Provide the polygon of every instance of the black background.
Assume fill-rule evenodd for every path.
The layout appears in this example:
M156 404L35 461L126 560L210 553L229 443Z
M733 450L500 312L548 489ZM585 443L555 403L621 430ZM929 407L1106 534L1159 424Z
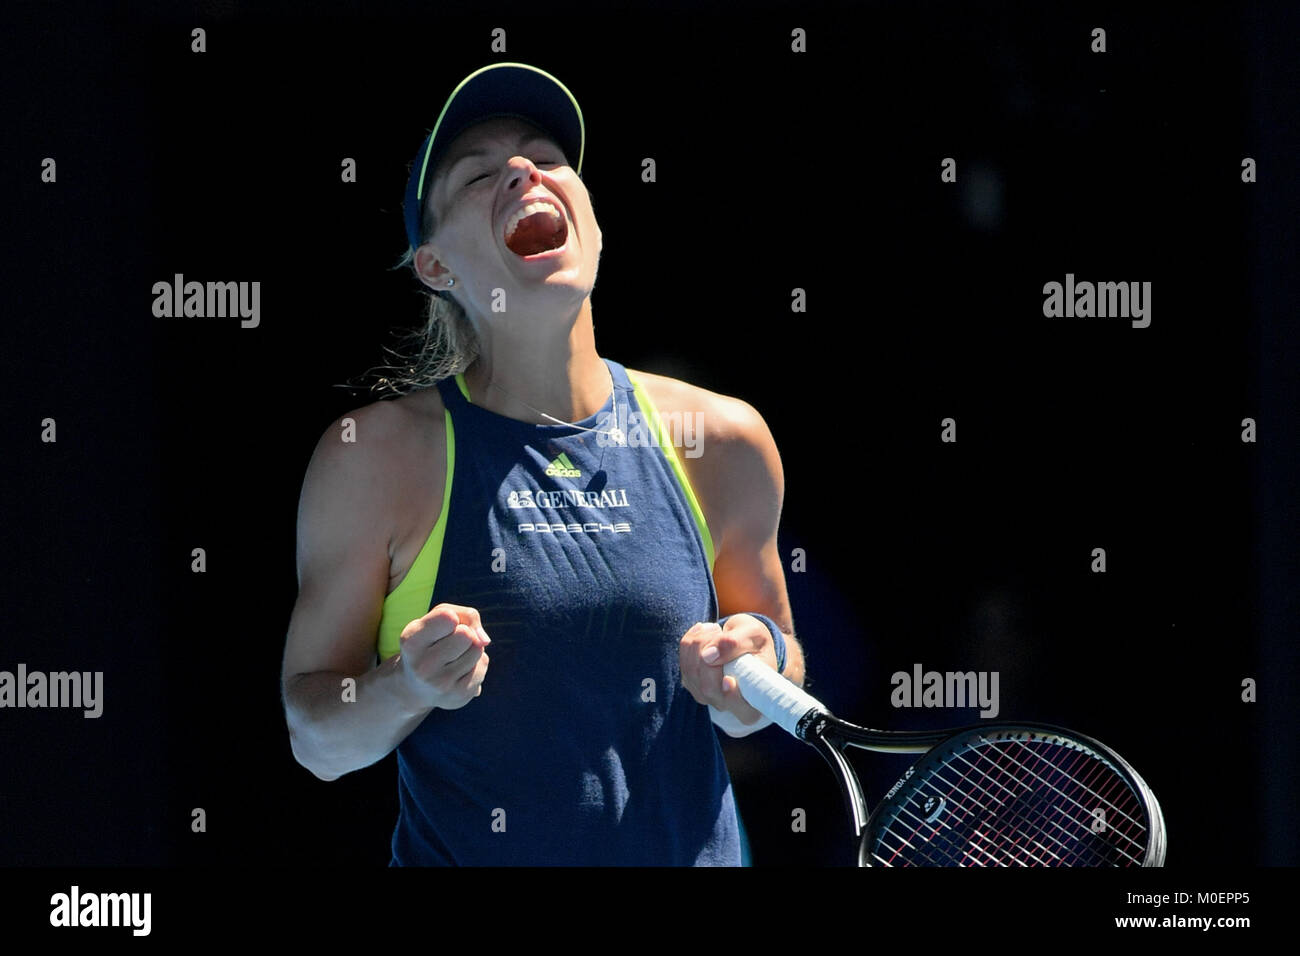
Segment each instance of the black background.
M892 729L968 723L975 712L896 710L888 704L893 670L999 670L1003 715L1073 726L1116 746L1144 775L1165 806L1171 867L1296 864L1296 388L1295 17L1272 5L981 4L751 5L741 11L502 7L461 15L452 6L228 3L6 8L5 233L3 668L104 670L105 716L90 721L70 711L0 711L0 864L386 864L397 805L394 758L326 785L293 762L279 698L279 662L293 597L296 500L312 447L333 418L372 399L349 383L381 361L392 330L420 323L420 289L408 272L391 270L404 247L400 202L409 162L451 87L471 69L506 58L555 72L576 94L588 123L584 174L606 241L592 307L601 354L749 400L768 420L786 467L781 552L804 549L807 571L786 575L813 691L844 717ZM835 781L812 751L772 730L726 746L756 865L824 866L853 860ZM1152 282L1152 324L1044 318L1042 286L1070 272L1080 280ZM262 282L262 323L152 317L153 282L186 279ZM859 760L873 802L906 767L905 757ZM57 419L58 444L39 441L42 418ZM791 28L807 29L808 53L790 52ZM1256 445L1239 440L1244 417L1260 423ZM1089 52L1093 27L1107 29L1107 53ZM939 421L951 415L960 441L941 443ZM207 30L207 53L190 53L192 27ZM39 181L45 156L58 160L57 184ZM940 160L956 158L958 182L940 182ZM1244 156L1258 161L1258 183L1240 182ZM340 182L342 158L356 159L358 182ZM492 28L507 30L507 53L489 50ZM807 290L807 313L790 313L793 288ZM1089 571L1094 547L1106 548L1107 573ZM207 833L190 832L192 808L207 811ZM656 159L658 182L641 182L642 158ZM194 547L207 550L207 573L190 572ZM1258 681L1258 703L1240 701L1245 677ZM807 833L790 831L794 807L807 810Z

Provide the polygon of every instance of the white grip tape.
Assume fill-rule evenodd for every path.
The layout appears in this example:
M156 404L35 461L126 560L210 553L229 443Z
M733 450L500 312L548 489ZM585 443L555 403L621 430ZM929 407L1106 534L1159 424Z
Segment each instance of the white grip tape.
M733 676L737 681L741 694L750 705L792 735L799 721L811 710L829 714L826 707L799 687L750 654L746 654L722 666L725 674Z

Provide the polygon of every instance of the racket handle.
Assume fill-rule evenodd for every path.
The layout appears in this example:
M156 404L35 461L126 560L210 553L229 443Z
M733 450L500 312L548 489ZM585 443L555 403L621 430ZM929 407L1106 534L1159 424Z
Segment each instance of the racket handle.
M810 710L826 714L830 713L826 706L749 653L723 665L724 674L735 677L743 698L764 716L791 734L797 736L796 727Z

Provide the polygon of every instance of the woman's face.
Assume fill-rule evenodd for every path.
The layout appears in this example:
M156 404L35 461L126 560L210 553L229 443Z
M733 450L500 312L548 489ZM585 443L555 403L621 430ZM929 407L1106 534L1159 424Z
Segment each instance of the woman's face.
M481 318L502 312L543 310L580 305L594 287L602 240L585 187L552 137L526 122L513 118L492 118L469 128L455 140L440 161L427 199L434 223L428 240L416 253L416 270L432 289L446 290L448 277L454 278L453 296L473 315Z

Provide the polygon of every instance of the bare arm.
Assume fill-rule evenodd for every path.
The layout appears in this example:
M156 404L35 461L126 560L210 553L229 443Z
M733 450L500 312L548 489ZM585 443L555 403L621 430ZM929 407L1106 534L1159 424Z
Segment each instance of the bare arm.
M785 637L786 657L783 675L800 686L804 678L804 657L800 642L794 637L792 615L777 537L784 492L784 475L776 444L765 422L754 409L746 405L738 414L738 437L733 448L727 478L734 510L719 546L714 568L714 578L722 617L752 610L772 618ZM725 655L718 666L732 657Z
M702 702L736 715L746 724L756 723L761 716L741 698L734 679L722 675L721 665L745 653L754 653L775 669L777 663L772 636L765 625L742 612L757 612L772 618L784 635L786 648L784 675L799 685L804 681L803 649L793 633L792 616L777 539L784 489L782 465L772 434L757 411L739 400L715 396L705 413L707 429L704 455L695 471L701 497L708 502L712 520L716 522L716 555L713 572L721 616L734 615L724 630L707 623L686 633L681 653L684 685Z
M355 413L357 442L343 443L337 422L319 441L304 482L298 517L298 573L300 590L289 625L282 671L282 690L292 750L297 761L321 779L330 780L376 762L392 751L436 707L464 706L479 691L488 660L482 649L487 641L473 609L441 605L403 631L402 653L376 667L376 637L388 584L394 526L391 471L402 461L402 411L380 402Z

